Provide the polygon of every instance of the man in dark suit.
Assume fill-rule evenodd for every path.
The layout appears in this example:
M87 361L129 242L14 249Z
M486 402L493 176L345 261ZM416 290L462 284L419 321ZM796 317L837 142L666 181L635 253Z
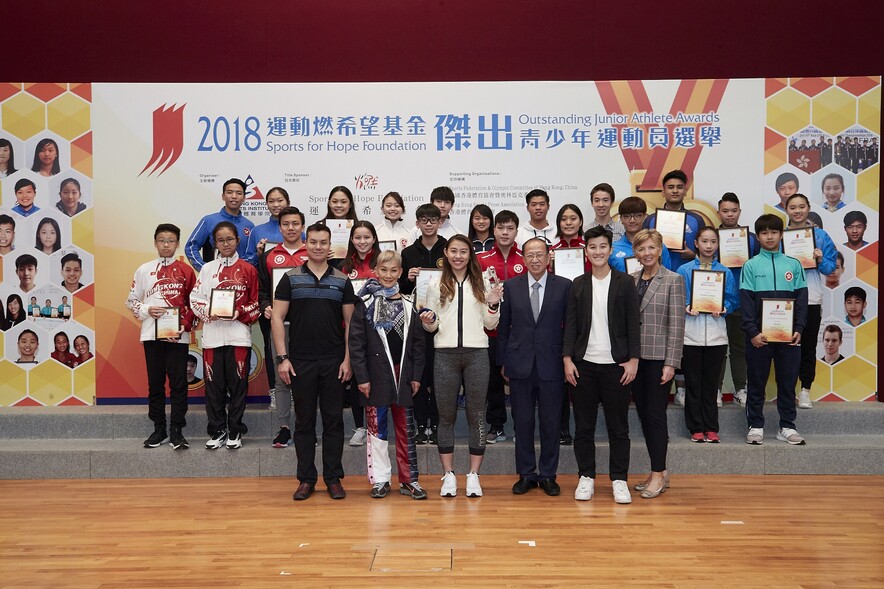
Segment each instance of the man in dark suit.
M548 243L540 238L531 238L524 243L522 255L529 272L504 282L504 292L498 327L497 363L502 366L502 374L509 380L511 405L515 431L516 465L520 479L513 485L513 494L523 494L539 485L548 496L560 495L560 487L555 481L559 458L559 434L563 397L564 375L562 348L565 317L571 281L547 272L550 259ZM539 471L534 446L535 405L539 416L541 445Z
M633 278L610 267L608 263L612 239L611 232L600 226L589 230L584 234L586 254L593 270L574 279L569 299L563 341L564 370L567 381L576 387L572 397L576 430L574 449L580 477L575 494L575 500L589 501L594 493L596 466L594 437L599 402L604 409L610 447L609 471L615 503L631 503L631 498L626 482L630 458L630 446L628 421L629 385L635 377L640 353L639 302Z

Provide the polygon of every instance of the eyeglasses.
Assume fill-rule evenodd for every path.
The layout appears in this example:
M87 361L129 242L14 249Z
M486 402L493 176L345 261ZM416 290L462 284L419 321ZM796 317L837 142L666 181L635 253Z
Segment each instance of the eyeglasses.
M179 241L175 239L157 239L154 241L158 244L167 245L175 244Z
M622 220L637 220L643 217L645 215L642 213L635 213L631 214L621 214L620 216Z
M538 260L543 259L546 255L547 257L547 253L532 253L530 254L526 254L522 257L527 260Z
M227 238L217 239L215 244L221 244L226 245L231 243L235 243L238 239L234 237L229 237Z
M433 225L437 224L439 222L439 218L421 217L423 218L418 219L419 224Z

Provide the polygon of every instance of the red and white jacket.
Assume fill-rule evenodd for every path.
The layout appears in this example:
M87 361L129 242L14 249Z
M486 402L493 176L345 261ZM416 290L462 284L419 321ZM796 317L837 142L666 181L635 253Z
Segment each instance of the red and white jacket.
M142 322L140 341L155 341L155 320L150 317L148 310L150 306L177 307L181 309L181 321L185 331L178 342L189 344L195 317L190 306L190 294L197 280L194 271L189 265L174 258L158 258L142 265L136 270L128 297L125 304L132 312L135 318Z
M251 326L259 316L257 271L254 266L242 260L236 253L228 258L221 257L205 264L201 270L190 296L191 306L196 316L204 322L202 330L202 348L216 348L224 346L252 347ZM236 290L234 309L239 312L236 320L219 320L207 321L212 288Z

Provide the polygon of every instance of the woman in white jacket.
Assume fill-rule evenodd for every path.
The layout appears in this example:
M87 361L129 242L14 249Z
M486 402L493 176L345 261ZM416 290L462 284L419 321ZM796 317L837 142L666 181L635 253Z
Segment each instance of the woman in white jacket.
M695 239L697 257L691 262L680 267L677 272L685 279L686 294L685 343L682 358L682 369L685 375L686 391L684 414L691 441L716 443L720 441L717 403L719 378L725 361L728 344L726 314L737 310L739 303L738 287L731 272L714 257L718 247L718 233L712 226L699 229ZM724 309L719 312L703 312L693 307L692 295L693 275L695 270L721 272L724 291Z
M469 426L470 471L467 475L466 493L469 498L482 496L478 473L484 454L487 433L484 415L490 367L487 351L488 339L484 329L495 329L499 320L498 311L502 290L499 284L489 289L485 282L469 237L458 234L449 239L445 247L441 277L430 282L427 294L427 308L421 310L420 316L425 330L435 334L434 341L435 354L434 367L435 394L439 416L438 448L444 473L440 495L451 497L456 496L457 482L453 471L454 427L457 411L457 396L462 384L466 400L466 414Z
M388 192L382 200L382 211L384 218L382 222L376 227L376 230L379 242L390 241L394 241L396 251L401 253L401 251L413 243L412 233L413 227L407 227L402 219L405 210L404 201L398 192Z

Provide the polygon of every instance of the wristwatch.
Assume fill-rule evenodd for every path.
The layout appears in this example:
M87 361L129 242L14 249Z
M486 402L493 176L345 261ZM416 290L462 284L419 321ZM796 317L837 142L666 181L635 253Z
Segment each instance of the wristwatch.
M284 361L289 359L289 355L277 355L276 358L276 364L279 364Z

